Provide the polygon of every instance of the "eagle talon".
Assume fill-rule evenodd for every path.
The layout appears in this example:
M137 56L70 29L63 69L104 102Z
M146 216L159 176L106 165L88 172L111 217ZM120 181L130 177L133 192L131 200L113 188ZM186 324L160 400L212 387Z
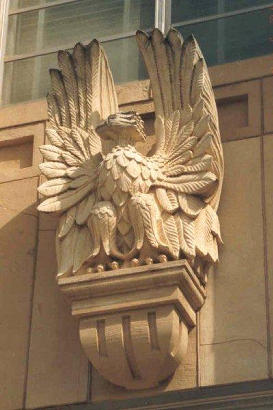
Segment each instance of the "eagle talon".
M100 264L99 265L98 264L96 268L98 273L105 271L104 265Z
M145 262L148 266L149 265L153 264L153 259L151 257L147 257L145 260Z
M166 255L164 254L160 254L162 255L159 255L158 259L160 263L164 263L168 261L168 259Z
M131 261L131 266L134 267L141 265L140 264L140 263L139 259L135 258L134 257Z
M115 261L114 261L110 263L110 267L114 270L115 270L119 268L119 263Z

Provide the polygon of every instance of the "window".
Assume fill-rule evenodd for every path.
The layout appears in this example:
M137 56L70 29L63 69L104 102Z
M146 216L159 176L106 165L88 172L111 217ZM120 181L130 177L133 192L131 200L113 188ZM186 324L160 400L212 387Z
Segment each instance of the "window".
M208 65L213 65L225 63L268 54L273 52L273 13L273 2L265 0L172 0L172 25L178 29L185 38L192 33L193 33L200 45L207 61Z
M144 78L146 74L143 64L138 52L134 34L137 29L150 30L154 25L155 6L153 0L65 0L61 1L45 0L10 0L4 65L3 94L3 103L8 104L28 100L40 98L46 95L49 87L49 80L48 69L57 67L57 50L62 49L70 49L79 41L87 45L94 37L100 39L104 44L116 82L126 82Z
M148 31L155 26L167 30L170 25L178 29L185 38L192 32L198 40L209 65L219 64L267 54L273 52L273 2L265 0L95 0L0 0L0 14L2 9L3 27L2 40L5 38L5 54L1 61L1 48L0 52L0 86L2 81L2 104L8 104L45 97L49 87L48 69L57 66L57 50L62 49L71 49L77 41L87 44L93 37L102 41L107 53L116 83L126 82L146 78L146 73L142 60L139 55L134 35L138 28ZM4 48L1 44L1 29L0 32L0 47ZM1 76L1 67L5 74Z

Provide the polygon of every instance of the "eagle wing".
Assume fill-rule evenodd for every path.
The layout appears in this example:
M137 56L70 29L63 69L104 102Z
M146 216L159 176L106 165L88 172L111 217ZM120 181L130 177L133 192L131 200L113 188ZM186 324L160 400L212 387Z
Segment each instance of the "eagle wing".
M219 202L223 178L223 156L216 104L206 64L195 38L191 35L184 43L180 33L171 28L165 39L159 29L154 29L150 37L141 31L137 32L137 40L150 78L154 101L156 118L155 122L156 144L154 155L150 158L151 162L159 164L159 171L156 179L150 186L161 211L161 219L160 223L171 253L173 257L178 258L180 248L186 256L194 257L198 254L211 261L216 261L218 257L217 242L221 241L218 218L216 212Z
M97 168L102 159L102 153L101 140L95 130L99 122L118 111L117 98L112 76L105 53L97 40L93 40L87 47L79 43L74 48L72 54L67 51L60 51L58 55L59 70L55 69L50 70L51 82L51 90L47 98L49 121L46 132L49 143L40 147L45 162L40 165L41 172L45 175L48 180L40 185L38 190L46 199L39 205L38 210L46 212L62 212L57 234L57 251L59 276L66 274L72 271L76 272L87 258L92 249L92 240L87 225L87 220L95 201L95 190L97 174Z

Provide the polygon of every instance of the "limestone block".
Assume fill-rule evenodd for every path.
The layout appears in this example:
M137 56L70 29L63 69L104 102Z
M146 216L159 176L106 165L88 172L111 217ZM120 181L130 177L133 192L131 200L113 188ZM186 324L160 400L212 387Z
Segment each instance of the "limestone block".
M150 396L165 392L186 389L191 389L197 387L197 361L196 352L197 348L196 337L196 327L189 332L188 349L187 354L184 360L176 370L172 378L162 383L157 387L150 389L135 391L129 391L124 388L113 384L109 382L98 373L96 369L92 366L91 389L91 400L97 402L107 400L114 400Z
M55 252L55 231L43 232L39 232L36 277L34 293L32 327L30 345L27 390L27 408L33 408L75 402L86 401L87 395L88 363L81 349L78 337L77 322L71 315L69 307L57 288L55 280L56 269Z
M273 345L273 197L272 193L273 181L273 135L269 135L264 137L264 162L265 184L265 219L266 249L267 252L266 257L266 262L268 286L268 294L269 298L268 302L269 306L269 328L271 332L270 338L271 350L272 353ZM273 357L271 352L271 357L269 357L270 365L270 375L272 378Z
M23 125L39 121L43 121L48 118L46 101L47 100L43 99L38 101L32 101L16 104L8 105L10 106L1 107L0 114L0 128L15 127L13 126Z
M219 211L224 244L221 255L219 264L214 274L209 276L208 287L208 297L200 315L200 326L201 386L266 378L268 374L267 363L266 326L263 239L260 138L255 138L234 142L230 142L224 145L225 165L225 175L221 205Z
M273 131L273 114L272 116L273 108L273 76L263 79L263 92L264 110L263 115L264 113L264 133L268 133Z
M40 174L39 165L42 159L41 154L38 147L44 142L44 122L38 123L0 130L0 147L1 151L0 156L0 183L14 180L18 180L37 176Z
M0 306L0 387L0 410L11 410L23 408L23 402L26 374L31 308L37 229L37 213L36 209L37 187L37 178L0 184Z
M233 62L221 65L217 65L209 68L209 70L212 81L213 86L228 84L249 80L255 79L261 77L272 75L272 54L270 55L265 55L261 57L257 57Z
M222 87L216 88L215 91L217 102L221 135L223 141L227 140L227 141L249 137L257 136L261 134L261 84L259 80L243 82L237 84L233 84Z

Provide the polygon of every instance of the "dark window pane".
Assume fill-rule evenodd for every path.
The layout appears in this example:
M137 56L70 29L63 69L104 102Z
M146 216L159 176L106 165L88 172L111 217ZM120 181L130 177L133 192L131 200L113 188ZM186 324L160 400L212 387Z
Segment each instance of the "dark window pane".
M49 4L54 2L57 0L10 0L9 9L11 11L13 11L23 9L28 7L41 6Z
M214 14L217 14L217 8L218 0L213 0L208 1L206 0L172 0L172 23L189 20Z
M272 12L269 8L264 10L258 11L206 22L195 24L177 27L183 36L186 37L192 33L197 38L206 60L209 65L220 64L268 54L273 52L272 33L272 25L270 25L269 18Z
M251 7L260 6L270 4L270 0L202 0L172 0L172 23L182 22L199 18L204 18L208 16L216 15ZM273 7L273 1L272 4Z
M238 10L240 9L252 7L265 5L270 4L270 1L268 0L225 0L224 3L224 7L226 12ZM273 2L272 5L273 7Z
M57 68L57 54L55 53L49 55L10 62L5 64L3 87L3 104L10 104L30 100L44 98L49 90L49 68Z
M147 78L147 74L145 66L142 58L139 52L135 37L131 37L131 38L112 41L108 43L104 43L103 46L107 54L115 83L120 83L133 81L140 80Z
M45 49L56 47L67 47L79 41L84 41L98 37L107 37L137 30L139 28L148 28L153 26L154 18L154 0L82 0L54 7L10 16L9 23L7 41L7 55L12 55L30 53L38 53Z
M50 88L49 68L57 68L57 55L54 53L48 55L30 58L7 63L5 64L4 77L3 100L4 104L10 104L35 99L44 98L48 92ZM120 83L143 79L147 76L142 59L138 51L135 37L125 39L117 40L102 44L108 57L115 83Z

